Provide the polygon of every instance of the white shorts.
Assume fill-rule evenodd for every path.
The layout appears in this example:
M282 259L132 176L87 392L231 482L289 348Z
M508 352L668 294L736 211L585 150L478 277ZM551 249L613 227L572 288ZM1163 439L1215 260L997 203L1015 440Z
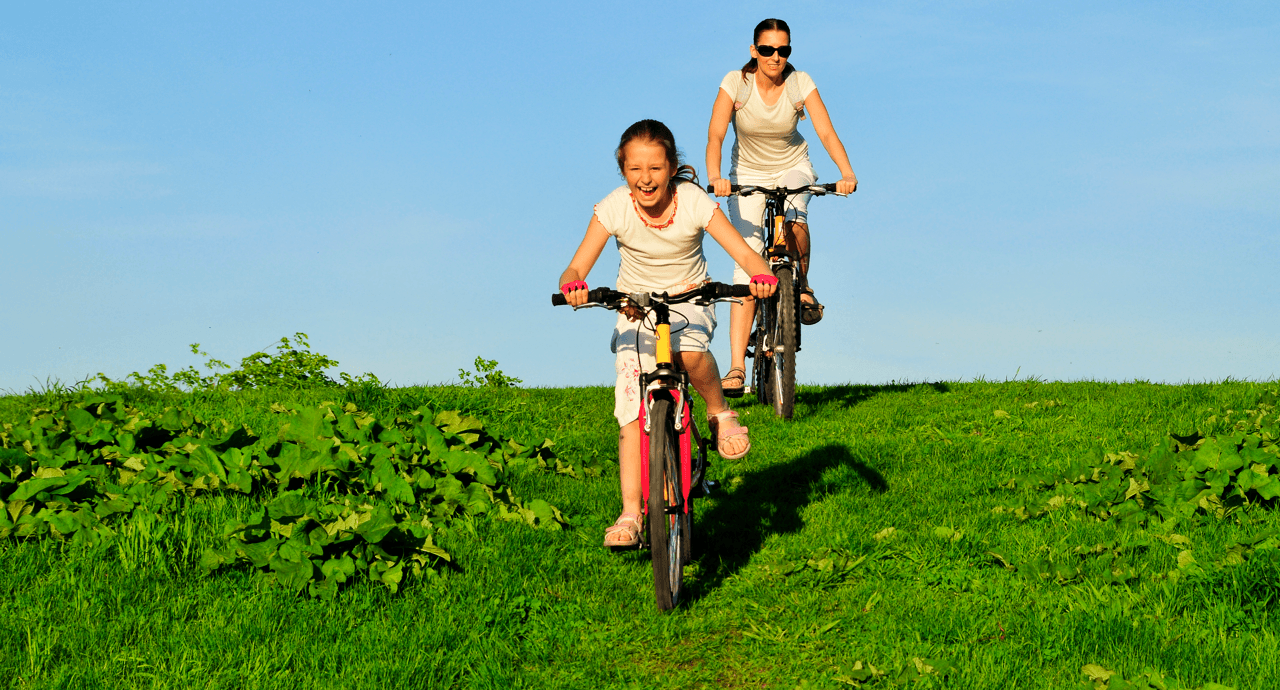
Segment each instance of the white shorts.
M615 363L616 373L614 414L620 427L638 419L641 399L639 380L641 371L651 371L657 366L653 353L656 340L652 315L641 321L632 322L619 313L611 343L611 350L616 354ZM670 307L672 352L707 352L716 326L714 307L686 303Z
M755 253L763 252L766 232L764 227L765 197L757 194L745 197L732 196L728 198L729 219ZM742 172L732 174L729 180L735 184L793 188L815 184L818 176L807 162L798 166L776 173L765 174ZM812 195L806 193L788 197L785 220L807 224L807 203ZM733 280L734 284L747 284L751 277L740 267L735 265Z

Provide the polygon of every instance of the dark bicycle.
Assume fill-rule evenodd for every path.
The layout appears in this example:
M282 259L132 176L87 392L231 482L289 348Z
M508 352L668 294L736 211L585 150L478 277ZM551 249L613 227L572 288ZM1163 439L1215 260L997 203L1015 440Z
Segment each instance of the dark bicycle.
M759 403L772 405L777 416L790 420L794 411L796 355L801 347L800 294L799 257L787 247L787 231L785 225L785 205L788 197L805 192L818 196L836 192L836 183L794 188L772 188L749 185L731 185L731 192L740 196L764 194L766 198L763 226L766 232L763 254L778 280L777 290L771 297L758 301L754 327L746 356L753 357L752 388ZM707 190L714 193L714 186L708 185Z
M601 307L617 311L634 305L644 311L643 325L653 316L655 369L641 374L640 385L644 398L640 413L641 439L641 482L646 528L645 540L650 547L656 599L658 609L667 610L679 604L684 589L683 569L691 560L691 499L708 493L714 484L706 478L708 442L693 419L688 374L680 368L671 352L670 306L689 302L704 305L750 296L750 286L708 282L698 288L673 296L663 293L624 293L606 288L590 289L587 303L577 308ZM561 292L552 295L552 305L566 305L567 301Z

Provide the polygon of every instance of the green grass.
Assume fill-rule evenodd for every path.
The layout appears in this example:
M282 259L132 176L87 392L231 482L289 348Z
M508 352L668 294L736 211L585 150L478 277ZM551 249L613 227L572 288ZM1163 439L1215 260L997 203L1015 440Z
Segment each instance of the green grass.
M451 387L188 396L140 394L130 402L149 411L178 404L262 430L281 421L266 410L273 401L351 400L380 417L428 406L473 413L494 433L534 442L552 438L561 457L605 460L603 476L581 480L540 473L516 481L520 496L546 498L572 519L573 529L556 533L485 519L461 521L441 540L459 567L409 584L397 594L361 581L329 601L297 597L277 588L264 589L243 569L203 576L195 563L228 518L248 508L248 499L215 498L190 503L171 523L129 525L115 545L95 552L67 549L52 541L0 543L0 687L268 688L351 687L678 687L743 688L850 687L855 661L887 672L868 687L1063 688L1082 682L1081 666L1095 663L1129 677L1153 669L1188 688L1214 681L1241 688L1275 688L1280 675L1275 607L1280 561L1263 555L1195 577L1177 575L1179 549L1157 541L1134 556L1140 577L1116 586L1094 577L1059 585L1004 569L991 552L1010 560L1075 558L1072 549L1132 537L1131 530L1065 510L1026 523L992 510L1028 496L998 488L1012 476L1067 465L1093 448L1142 451L1170 433L1192 433L1217 407L1246 408L1272 385L1241 382L1183 385L1019 382L801 388L793 422L782 422L748 399L738 406L754 445L748 457L712 467L725 491L697 505L691 600L673 613L655 611L648 558L644 552L610 553L598 544L619 509L611 392L605 388L492 390ZM1280 525L1274 512L1252 507L1226 520L1207 518L1178 525L1198 563L1211 564L1236 540ZM57 395L0 397L0 420L14 422ZM918 658L958 667L948 678L897 679Z

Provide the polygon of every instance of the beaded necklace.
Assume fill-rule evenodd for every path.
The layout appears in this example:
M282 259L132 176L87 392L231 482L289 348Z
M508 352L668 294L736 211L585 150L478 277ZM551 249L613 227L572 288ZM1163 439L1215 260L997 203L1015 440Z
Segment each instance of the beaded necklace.
M630 194L633 203L633 207L637 215L647 227L654 229L663 229L672 225L676 216L678 209L678 195L672 189L672 210L671 217L664 223L657 225L650 223L641 210L633 193Z

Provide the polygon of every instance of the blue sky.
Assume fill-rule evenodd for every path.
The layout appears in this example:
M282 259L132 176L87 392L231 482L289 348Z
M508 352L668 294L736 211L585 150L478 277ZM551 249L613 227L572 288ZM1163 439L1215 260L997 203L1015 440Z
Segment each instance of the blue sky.
M856 196L813 200L813 285L828 308L825 321L806 331L798 378L820 383L1027 378L1182 381L1280 377L1280 328L1275 260L1280 244L1280 7L1272 3L824 3L558 3L546 9L522 3L48 3L16 4L0 10L0 287L0 390L22 391L54 378L68 384L100 371L117 378L161 361L173 367L196 363L189 342L231 362L299 330L350 373L370 371L395 384L448 383L479 354L530 385L583 385L612 380L608 312L552 309L548 300L598 201L620 183L611 154L624 127L645 116L665 121L702 176L707 122L720 78L745 60L755 22L777 13L793 27L794 64L813 75L862 184ZM610 247L587 282L612 285L618 257ZM819 175L832 182L837 171L805 123ZM713 278L731 275L723 250L708 246ZM727 360L726 332L712 348Z

